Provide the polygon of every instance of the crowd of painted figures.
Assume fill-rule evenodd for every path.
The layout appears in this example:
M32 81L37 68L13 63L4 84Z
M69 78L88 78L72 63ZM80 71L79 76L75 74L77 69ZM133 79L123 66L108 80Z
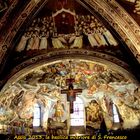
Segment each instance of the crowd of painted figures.
M140 0L135 0L135 6L134 13L140 14Z
M133 6L134 4L134 8L133 12L137 14L140 14L140 0L122 0L130 3L128 6Z
M88 39L90 44L93 48L93 46L99 46L97 47L101 46L110 45L116 46L117 44L116 40L114 38L108 30L93 16L88 15L86 16L80 15L82 16L77 15L76 18L76 22L77 32L81 34L83 33L83 34L87 36Z
M49 44L52 44L52 47L55 49L68 48L82 48L83 46L83 36L84 36L88 39L89 43L89 46L94 47L94 46L98 47L103 46L117 46L117 42L112 35L94 16L88 15L76 15L75 20L75 26L74 24L75 31L74 33L64 34L58 34L55 25L53 18L51 16L49 17L40 18L34 19L31 25L27 30L22 36L16 48L16 52L20 52L24 50L28 51L31 50L43 50L43 49L47 50L49 46Z
M33 20L32 24L31 25L21 38L21 39L16 49L16 51L19 51L20 52L26 49L28 52L28 50L43 49L47 49L48 44L46 43L48 43L47 39L53 32L53 22L51 17L45 17L47 18L40 19L40 18Z

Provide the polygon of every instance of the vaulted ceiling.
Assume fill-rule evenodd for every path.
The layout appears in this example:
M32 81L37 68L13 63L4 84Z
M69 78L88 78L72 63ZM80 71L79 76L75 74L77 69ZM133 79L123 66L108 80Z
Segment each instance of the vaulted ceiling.
M51 42L52 37L54 37L54 33L61 34L65 34L65 42L69 39L68 35L78 32L82 35L84 34L83 38L83 42L84 46L81 48L91 51L95 51L115 57L123 61L132 67L131 72L136 76L138 80L140 79L139 70L139 61L140 45L139 38L140 34L139 21L139 2L123 0L119 1L111 0L102 0L102 3L98 0L89 0L84 1L76 0L48 0L42 1L41 0L21 1L15 0L13 1L8 0L4 2L0 2L1 6L0 13L0 50L1 48L0 55L1 59L0 60L1 68L0 66L1 78L1 87L6 82L5 78L9 75L13 75L11 73L12 69L23 62L40 55L47 54L46 50L32 51L22 51L22 53L17 53L16 49L24 33L31 34L28 32L34 32L40 28L39 35L41 36L43 29L45 33L48 30L48 38L49 42L48 53L60 49L53 47L53 41ZM87 33L97 32L104 29L109 31L112 35L116 41L117 45L113 47L109 47L108 45L103 45L106 47L89 47L92 42L90 37L85 35ZM86 28L90 26L90 29ZM110 42L108 41L106 44Z

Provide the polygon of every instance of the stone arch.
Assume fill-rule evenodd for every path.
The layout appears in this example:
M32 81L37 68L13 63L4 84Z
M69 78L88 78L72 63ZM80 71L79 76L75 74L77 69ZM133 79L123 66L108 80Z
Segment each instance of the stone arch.
M134 55L137 56L139 55L140 51L139 47L140 43L139 39L140 35L140 30L139 26L129 14L115 1L114 0L110 1L106 0L102 0L102 2L99 0L91 0L85 1L77 0L77 2L78 2L86 8L92 13L93 12L92 9L93 9L104 19L106 20L109 25L115 29L115 30L121 37L125 42ZM138 61L140 62L140 60L138 57ZM89 8L90 7L92 8Z
M119 4L115 1L102 0L102 2L99 0L90 0L86 1L76 0L78 2L83 6L86 8L93 14L92 8L93 9L98 13L99 13L102 18L106 20L109 25L114 28L116 32L120 35L123 41L125 41L129 48L135 56L140 63L139 55L140 53L140 40L139 42L140 34L140 29L136 22L130 16ZM1 47L0 52L1 61L0 61L3 65L1 68L3 67L6 60L6 59L4 60L5 55L8 49L9 48L13 46L13 42L12 42L14 38L17 34L19 30L24 24L24 22L29 18L27 17L32 15L29 15L23 18L20 15L15 22L15 23L9 30L9 34L6 34L3 40L0 42L1 46L7 46L7 49L3 50L3 47ZM28 4L23 11L23 13L26 12L32 13L36 8L36 7L40 5L36 5L40 2L41 4L41 1L37 1L37 4L36 2L30 10L28 6ZM42 5L40 4L42 7L44 4L42 1ZM16 28L17 30L15 31L14 29ZM45 4L47 3L46 1Z
M125 62L121 61L114 57L107 55L101 53L84 50L79 51L75 50L71 51L72 50L66 51L67 50L63 51L62 50L60 51L52 52L48 54L41 55L33 58L26 61L14 68L12 72L8 76L5 81L4 86L1 91L2 92L9 86L13 84L17 81L23 76L27 74L33 70L38 67L46 64L49 65L53 63L59 62L63 60L70 59L79 59L88 61L95 62L108 66L110 69L115 70L116 70L121 73L127 78L128 78L135 82L134 83L138 84L138 82L135 78L133 74L131 72L128 65ZM112 61L109 60L111 59Z

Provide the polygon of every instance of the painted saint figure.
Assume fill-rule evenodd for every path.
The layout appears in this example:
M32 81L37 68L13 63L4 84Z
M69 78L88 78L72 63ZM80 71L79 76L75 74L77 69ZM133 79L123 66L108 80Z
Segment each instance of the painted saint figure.
M95 46L99 46L99 45L93 35L94 34L88 34L87 37L88 35L88 39L90 43L90 44L93 48Z
M30 33L30 38L28 40L27 51L32 49L32 46L34 42L34 34L32 30Z
M39 36L39 32L36 30L34 34L34 41L32 46L32 50L38 50L39 48L40 39Z
M117 46L119 44L117 42L112 35L106 28L104 32L105 33L103 33L107 39L110 45Z
M47 49L48 45L48 43L47 39L49 35L49 32L46 33L46 36L44 31L43 33L42 31L41 38L40 45L39 49L42 50L43 49Z
M64 109L65 111L64 106L63 104L62 104L60 100L58 100L54 107L55 111L54 117L55 117L57 122L61 122L62 120L63 114L64 116Z
M52 40L53 47L57 49L66 48L66 45L65 47L63 40L62 42L62 37L53 37Z
M24 50L26 46L28 38L28 33L24 33L24 35L22 36L20 41L16 49L16 51L20 52Z
M77 33L75 37L74 43L69 47L72 48L82 48L83 44L83 36L81 36L81 35Z

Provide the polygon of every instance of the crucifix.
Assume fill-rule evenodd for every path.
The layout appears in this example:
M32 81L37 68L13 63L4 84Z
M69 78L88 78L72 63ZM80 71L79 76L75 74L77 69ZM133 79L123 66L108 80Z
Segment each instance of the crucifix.
M71 113L75 112L73 110L73 103L76 99L76 94L83 92L82 91L82 89L74 89L73 85L73 81L74 82L76 81L72 78L68 79L66 79L66 84L68 85L68 89L62 90L61 89L61 94L67 94L67 101L70 102L70 113Z

